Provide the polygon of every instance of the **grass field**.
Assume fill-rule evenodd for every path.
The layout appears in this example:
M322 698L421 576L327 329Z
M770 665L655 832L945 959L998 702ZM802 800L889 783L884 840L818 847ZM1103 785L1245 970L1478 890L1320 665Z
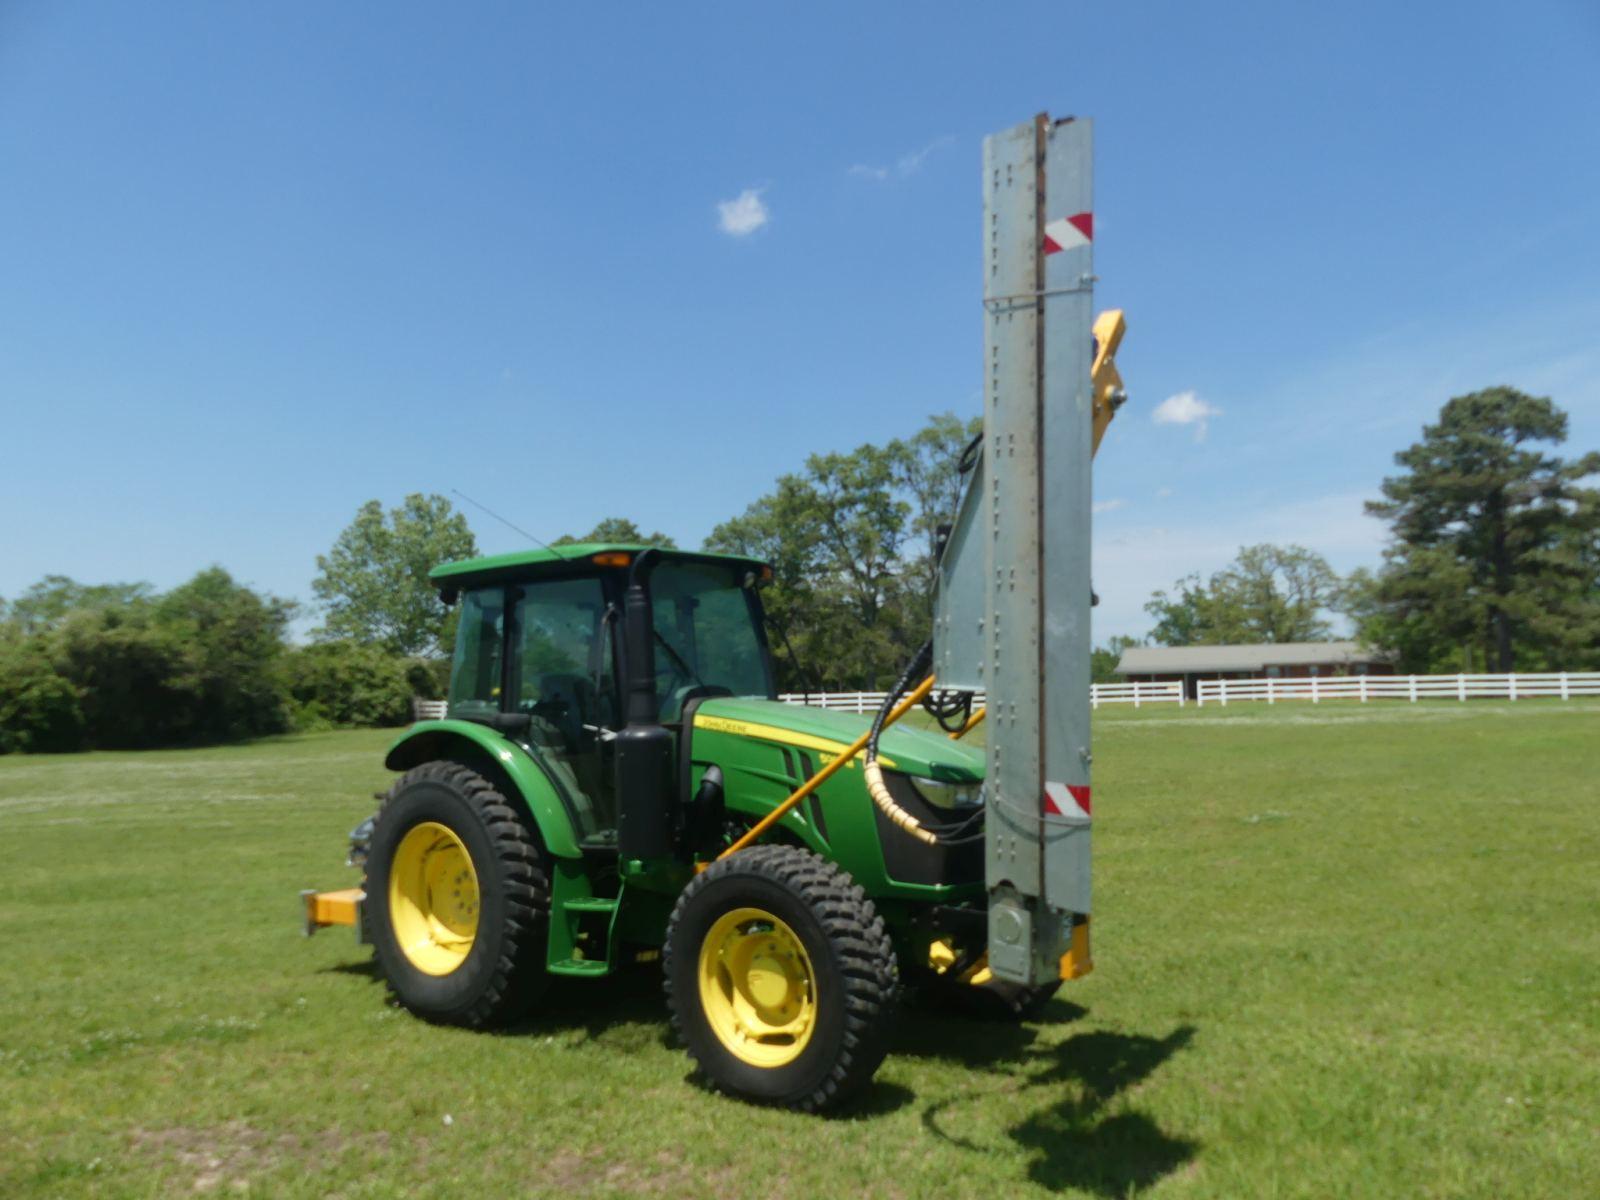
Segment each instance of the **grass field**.
M353 882L342 866L344 832L370 811L388 733L335 733L203 751L0 759L0 1196L683 1196L784 1198L1074 1195L1190 1197L1579 1197L1600 1193L1600 705L1526 703L1100 711L1096 729L1096 974L1064 991L1043 1024L984 1026L910 1009L867 1103L828 1120L750 1108L687 1083L687 1059L671 1046L653 973L563 988L536 1021L498 1037L427 1026L390 1007L346 930L299 937L297 889Z

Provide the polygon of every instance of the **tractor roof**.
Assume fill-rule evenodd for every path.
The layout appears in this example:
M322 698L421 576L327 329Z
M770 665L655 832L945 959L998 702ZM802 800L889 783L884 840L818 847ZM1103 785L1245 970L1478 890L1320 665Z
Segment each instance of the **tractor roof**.
M696 561L762 569L767 564L753 557L706 552L689 552L631 543L593 542L538 548L439 564L428 573L430 579L453 587L510 578L569 572L575 567L587 571L628 565L634 556L647 549L655 549L666 560ZM599 556L612 556L609 561L596 561Z

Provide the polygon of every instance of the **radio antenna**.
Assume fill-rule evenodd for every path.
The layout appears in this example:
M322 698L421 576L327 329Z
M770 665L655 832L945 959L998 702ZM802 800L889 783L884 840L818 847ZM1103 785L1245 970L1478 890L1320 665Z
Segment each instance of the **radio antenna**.
M559 559L567 562L567 557L554 547L538 538L487 507L487 506L467 495L458 488L451 488L455 494L481 510L514 531L527 538L539 546L549 551Z

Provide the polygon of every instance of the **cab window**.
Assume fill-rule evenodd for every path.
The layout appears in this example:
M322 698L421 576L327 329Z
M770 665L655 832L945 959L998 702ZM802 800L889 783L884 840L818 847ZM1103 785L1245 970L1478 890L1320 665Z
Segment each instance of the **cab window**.
M504 590L496 588L468 591L462 598L456 649L449 690L449 712L451 716L469 719L493 714L500 709L501 663L504 621Z
M614 827L614 786L605 744L618 722L619 705L613 658L615 611L607 605L601 580L590 578L524 584L512 590L515 601L513 620L512 692L515 710L530 715L529 739L571 794L585 832Z
M612 669L611 624L600 580L593 578L522 585L516 609L517 652L512 663L517 710L545 718L575 740L584 724L610 727L615 724L616 696Z
M694 692L741 696L772 697L767 656L751 591L755 583L747 568L669 561L656 568L651 577L657 691L664 721L678 720L685 697Z

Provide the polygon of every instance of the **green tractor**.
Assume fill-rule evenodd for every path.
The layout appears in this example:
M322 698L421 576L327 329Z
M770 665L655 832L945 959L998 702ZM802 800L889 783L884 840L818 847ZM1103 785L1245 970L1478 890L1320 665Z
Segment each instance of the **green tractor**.
M874 717L780 702L764 629L765 563L750 558L631 545L577 544L439 565L430 574L445 602L460 606L446 718L415 723L389 750L384 764L400 775L352 838L352 862L365 870L361 889L306 895L308 928L352 923L371 947L394 998L432 1022L487 1028L516 1019L534 1007L554 976L598 978L659 954L673 1026L705 1078L733 1095L812 1111L842 1102L866 1085L886 1053L901 985L1013 1019L1036 1014L1064 980L1089 971L1087 466L1119 394L1111 361L1122 319L1092 328L1086 288L1047 302L1043 255L1058 259L1069 279L1088 278L1087 245L1061 253L1040 210L1047 165L1066 179L1063 204L1087 207L1087 125L1042 119L991 139L985 154L1017 160L992 176L987 229L1027 308L990 325L992 360L1030 369L991 381L983 444L942 552L934 641L911 662ZM1078 472L1069 506L1049 517L1049 474L1017 461L1016 446ZM991 715L985 749L960 737L984 716L974 697L985 688ZM895 722L919 702L934 716L919 729ZM1052 358L1035 348L1053 334L1064 343Z

